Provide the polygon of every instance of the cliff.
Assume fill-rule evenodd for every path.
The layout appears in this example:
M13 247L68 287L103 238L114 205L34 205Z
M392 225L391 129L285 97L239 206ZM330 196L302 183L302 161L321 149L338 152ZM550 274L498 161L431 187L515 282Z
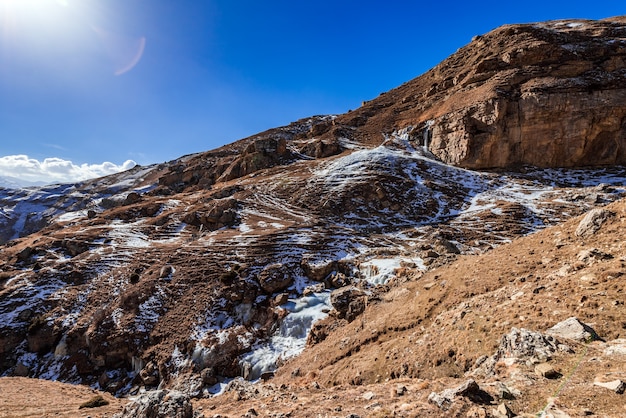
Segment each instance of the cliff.
M530 24L505 25L473 40L427 73L363 105L360 109L339 117L336 123L355 128L354 137L370 142L379 140L380 133L409 127L415 140L422 143L427 139L429 151L444 162L467 168L479 169L513 167L524 164L546 167L563 167L622 164L626 161L626 29L624 17L599 21L569 20Z

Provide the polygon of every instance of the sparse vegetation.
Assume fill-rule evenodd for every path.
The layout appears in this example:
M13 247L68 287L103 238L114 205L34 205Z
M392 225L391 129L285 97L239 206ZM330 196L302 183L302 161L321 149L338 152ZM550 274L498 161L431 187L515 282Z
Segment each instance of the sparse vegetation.
M95 396L89 400L83 403L79 406L79 409L90 408L95 408L103 406L109 405L110 402L105 399L104 399L102 395L97 395Z

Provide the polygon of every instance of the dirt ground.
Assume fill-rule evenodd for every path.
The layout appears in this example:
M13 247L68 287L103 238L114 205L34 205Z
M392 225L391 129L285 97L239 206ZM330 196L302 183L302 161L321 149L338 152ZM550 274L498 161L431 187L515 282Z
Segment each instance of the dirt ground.
M18 377L2 377L0 381L0 417L4 418L45 417L84 417L101 418L110 417L114 414L120 412L123 406L128 402L124 399L116 399L110 394L97 391L85 386L65 384L58 382ZM102 396L110 404L101 407L79 409L82 404L93 399L98 395Z

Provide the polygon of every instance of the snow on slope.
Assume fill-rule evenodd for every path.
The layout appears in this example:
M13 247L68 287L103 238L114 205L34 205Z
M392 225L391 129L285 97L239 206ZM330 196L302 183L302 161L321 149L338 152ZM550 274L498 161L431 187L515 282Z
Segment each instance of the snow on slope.
M186 345L196 347L186 354L180 342L168 353L172 376L176 376L193 365L197 368L209 367L216 358L224 357L228 346L236 343L240 364L253 379L276 368L276 363L301 352L310 326L329 311L328 295L312 277L312 271L348 276L349 282L375 287L394 279L405 266L424 271L437 241L444 238L463 252L481 250L561 220L623 195L626 176L621 169L571 170L530 170L526 173L498 173L476 172L447 166L430 158L427 152L407 146L399 135L384 145L372 149L356 148L350 153L319 161L297 163L298 177L278 171L258 181L253 177L240 183L237 198L237 223L215 230L205 230L182 222L189 210L200 201L207 203L223 198L206 198L199 192L155 199L159 210L147 217L129 205L127 215L90 224L86 220L86 210L90 202L100 206L105 199L123 201L131 190L148 191L153 185L140 189L141 170L133 177L109 181L97 194L89 194L76 185L61 185L49 188L5 192L4 218L13 219L10 229L28 224L28 213L41 210L77 231L90 250L71 258L55 247L38 256L46 275L29 270L5 283L0 304L0 332L27 326L30 317L15 307L21 304L42 313L47 303L60 307L47 317L61 328L65 336L82 328L98 312L111 318L96 323L111 326L115 338L128 338L135 359L148 350L151 332L163 333L160 322L193 318L189 326L178 330ZM259 294L252 301L231 300L230 285L215 288L209 296L201 294L204 285L218 281L221 273L237 265L244 266L239 281L256 290L258 277L268 265L281 265L293 280L284 291L289 297L289 303L279 308L286 312L271 334L258 334L263 325L254 306L268 306L273 295ZM76 378L70 369L59 374L58 365L47 358L35 359L25 344L15 350L36 376L58 375L67 380ZM142 278L145 270L157 269L167 261L176 264L169 275L132 283L132 274ZM135 360L130 370L121 366L109 371L122 380L134 377L143 361ZM74 286L58 279L75 269L84 283ZM178 299L187 292L192 295L188 306L180 306ZM110 338L93 324L93 337Z

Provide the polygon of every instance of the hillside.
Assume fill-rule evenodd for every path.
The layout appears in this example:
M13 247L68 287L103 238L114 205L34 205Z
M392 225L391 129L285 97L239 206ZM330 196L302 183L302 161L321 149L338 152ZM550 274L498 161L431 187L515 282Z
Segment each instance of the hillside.
M582 216L500 247L482 255L464 256L449 265L434 269L415 279L396 280L371 298L365 312L351 323L331 316L315 329L331 330L323 341L310 345L301 355L282 366L271 384L239 396L237 388L221 397L198 403L207 410L227 416L253 408L261 414L280 411L295 416L348 416L351 412L364 416L498 416L491 412L503 401L515 413L536 416L553 400L553 412L558 409L569 416L621 416L625 414L623 395L599 386L594 386L594 381L626 380L626 338L623 281L626 265L626 252L623 227L626 220L626 202L622 201L606 206L609 217L597 232L587 236L576 235ZM516 328L545 334L549 328L573 316L593 327L601 340L586 342L557 337L558 341L569 346L570 350L554 349L546 359L538 355L541 345L535 341L523 341L527 346L538 349L536 353L501 353L492 369L476 366L479 359L496 354L504 336ZM494 398L484 406L459 395L448 410L442 410L427 399L431 393L458 386L471 377ZM561 376L549 379L535 374L535 365L547 361ZM502 387L515 394L511 400L502 395ZM406 393L399 395L396 388L406 387ZM277 397L284 402L272 402Z
M626 380L626 342L624 338L623 279L626 256L623 224L626 220L626 202L619 201L604 208L611 214L596 232L584 238L575 234L583 216L504 245L482 255L464 256L449 265L434 269L415 279L397 280L370 302L362 315L350 323L333 317L323 325L342 331L329 333L324 340L308 347L303 354L285 364L270 383L232 385L226 393L217 397L194 402L195 410L204 412L205 416L241 416L253 409L261 416L350 416L499 416L493 412L503 402L515 413L534 417L547 406L554 416L623 416L623 395L593 383L597 381ZM531 355L499 359L493 370L476 367L477 360L497 353L502 337L515 328L544 333L555 324L573 316L593 327L601 339L586 343L556 337L571 350L553 350L547 361L562 376L550 379L535 374L535 364L541 361ZM476 404L462 396L457 397L445 412L427 399L431 393L458 386L471 377L493 398L490 405ZM72 401L51 397L54 406L69 416L77 416L77 396ZM11 386L21 385L21 391L36 397L41 389L21 380L12 380ZM8 416L17 416L16 410L0 409ZM0 390L5 391L0 378Z
M626 192L625 139L626 19L616 18L600 21L563 21L505 26L479 37L427 73L343 115L306 118L211 151L78 184L22 189L0 189L0 375L66 381L153 404L172 399L209 413L242 416L249 408L276 416L359 415L438 416L487 416L502 401L501 384L510 389L507 403L514 412L538 413L558 389L555 407L573 415L593 413L619 417L618 395L592 384L594 379L622 380L623 322L621 293L624 259L621 230ZM554 341L540 333L572 316L594 328L603 342ZM598 231L575 234L583 213L605 207ZM436 393L458 386L471 377L479 384L453 399ZM537 378L533 367L548 361L553 379ZM252 386L259 379L272 382Z

